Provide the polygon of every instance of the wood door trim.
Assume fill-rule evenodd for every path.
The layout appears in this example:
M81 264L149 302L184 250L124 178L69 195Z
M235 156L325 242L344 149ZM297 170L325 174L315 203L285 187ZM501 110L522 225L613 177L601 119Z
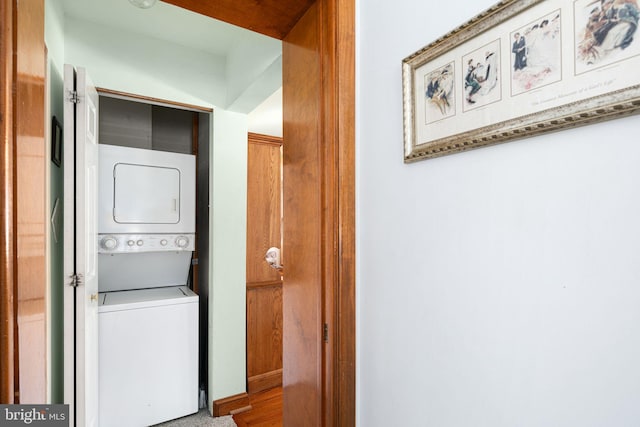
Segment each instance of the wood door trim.
M356 362L355 339L355 102L355 2L351 0L319 0L321 7L321 43L323 83L323 174L325 217L323 224L323 249L325 260L323 273L325 278L323 309L324 322L328 327L328 339L323 351L323 378L325 390L323 394L323 426L355 426L355 366Z
M283 369L278 369L276 370L252 376L248 378L248 393L251 395L271 388L278 387L282 385L282 375Z
M309 425L328 426L355 426L355 154L355 4L353 0L318 0L285 39L283 47L285 187L285 197L290 210L284 209L285 225L289 214L289 225L284 232L285 243L283 250L296 250L295 262L288 261L284 285L285 353L283 385L284 422L308 421ZM303 84L296 73L318 76ZM305 225L296 215L312 215ZM296 240L287 233L298 233ZM313 263L318 270L308 266L304 263ZM308 394L302 401L298 393ZM300 366L301 356L308 361ZM313 311L307 315L304 309Z
M16 306L17 298L15 275L16 269L15 200L15 135L14 106L15 68L14 58L16 36L15 31L16 1L0 1L0 150L3 154L0 166L0 309L1 316L0 321L0 403L13 403L16 383L14 358L17 354L15 346Z
M210 113L214 111L212 108L199 106L197 105L173 101L157 98L135 94L104 88L96 88L96 89L100 95L109 96L116 98L127 99L133 99L160 106L185 109L197 112L205 112Z
M241 393L236 395L231 396L213 401L213 416L220 416L239 413L251 410L251 406L248 393Z
M248 135L248 143L261 144L276 146L282 146L283 142L282 138L268 135L260 134L249 132Z
M322 21L320 10L325 0L317 0L309 9L283 41L283 137L286 142L283 146L284 206L283 253L287 270L284 278L283 293L283 425L305 425L317 427L324 425L323 395L330 392L324 384L325 369L323 359L325 346L330 345L323 340L324 304L323 290L333 287L333 276L325 277L326 265L326 240L332 236L325 236L326 215L331 211L324 203L326 193L323 154L325 144L331 145L333 141L324 139L324 80L320 30L327 24Z
M263 0L257 1L219 0L212 2L197 0L164 0L165 2L235 25L281 40L290 30L313 2L313 0Z
M336 156L334 166L337 176L333 192L337 203L337 219L335 229L337 244L335 271L337 282L333 295L334 312L333 321L335 323L334 358L332 362L331 373L333 377L333 402L335 409L333 420L328 424L344 426L355 425L356 413L355 403L356 399L356 314L355 298L356 292L356 244L355 229L356 225L355 204L355 18L355 0L334 0L329 11L335 22L335 43L332 47L335 73L335 82L333 88L336 109L332 125L335 130L337 139Z

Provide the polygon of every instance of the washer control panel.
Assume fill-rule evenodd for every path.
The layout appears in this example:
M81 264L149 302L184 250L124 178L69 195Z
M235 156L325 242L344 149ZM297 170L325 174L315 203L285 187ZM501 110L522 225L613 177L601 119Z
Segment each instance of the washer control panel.
M171 251L193 251L195 246L195 234L98 234L98 253L127 253L148 252Z

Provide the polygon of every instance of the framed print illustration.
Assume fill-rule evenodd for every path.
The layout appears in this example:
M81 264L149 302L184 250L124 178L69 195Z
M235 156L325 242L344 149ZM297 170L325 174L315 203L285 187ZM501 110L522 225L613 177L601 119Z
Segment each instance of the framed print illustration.
M640 16L639 0L504 0L403 60L402 68L404 133L404 161L409 162L455 153L525 137L633 114L640 110L640 33L636 34Z

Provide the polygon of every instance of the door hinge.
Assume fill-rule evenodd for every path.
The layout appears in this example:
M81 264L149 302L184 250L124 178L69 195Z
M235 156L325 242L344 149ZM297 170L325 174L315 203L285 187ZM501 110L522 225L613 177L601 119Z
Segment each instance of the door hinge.
M81 286L82 284L82 275L80 274L74 274L70 276L70 279L69 286L76 287Z
M326 343L328 343L328 336L329 332L328 329L328 325L329 324L325 323L323 325L323 341Z
M68 90L68 95L67 100L75 104L77 104L79 103L79 99L78 92L74 90L70 90L69 92Z
M193 258L191 262L192 265L198 265L199 261L199 259L197 258Z

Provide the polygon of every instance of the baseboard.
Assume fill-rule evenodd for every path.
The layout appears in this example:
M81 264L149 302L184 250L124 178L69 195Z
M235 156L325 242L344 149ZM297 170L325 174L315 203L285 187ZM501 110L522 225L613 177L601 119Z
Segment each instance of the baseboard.
M261 391L280 386L282 385L282 369L278 369L273 371L262 374L256 375L248 378L248 393L253 394Z
M240 394L220 399L213 401L213 416L221 416L225 415L234 414L251 410L251 407L248 394L246 393L242 393Z

